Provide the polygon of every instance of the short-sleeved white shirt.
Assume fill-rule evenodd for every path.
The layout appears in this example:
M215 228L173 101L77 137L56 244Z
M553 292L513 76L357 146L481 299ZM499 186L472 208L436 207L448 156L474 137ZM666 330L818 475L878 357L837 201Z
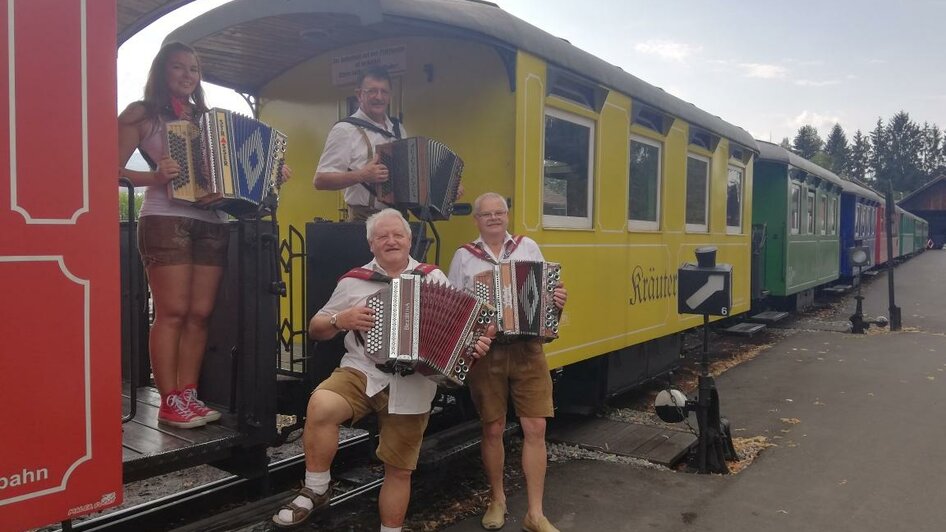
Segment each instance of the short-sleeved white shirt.
M461 246L456 252L451 262L448 278L453 286L473 290L473 277L477 274L492 268L494 264L486 261L474 255ZM498 258L487 245L483 242L482 237L476 239L473 244L482 248L496 263L509 260L536 261L545 261L537 242L528 237L523 237L517 247L510 252L508 250L514 240L512 236L507 232L505 236L502 252Z
M341 361L340 366L353 368L367 375L366 395L372 397L389 386L389 396L388 411L392 414L419 414L428 412L437 389L436 383L420 374L413 374L405 376L383 372L376 367L374 362L365 355L363 344L359 343L354 332L347 332L344 341L346 352ZM363 305L367 298L384 287L382 283L351 278L345 278L340 281L326 305L316 313L330 316L358 305ZM426 278L433 281L448 282L443 272L438 269L427 274ZM373 260L363 267L385 274L384 270ZM419 264L417 260L410 258L405 272L413 271Z
M329 133L317 167L317 173L324 172L343 172L360 169L369 162L367 147L360 132L358 126L345 122L339 122L333 126ZM344 189L344 198L347 205L365 206L369 205L370 193L362 184L355 184ZM372 146L372 152L377 145L391 142L396 139L386 137L378 132L365 128L364 132ZM351 117L371 122L394 134L394 126L391 120L385 115L385 123L381 124L373 121L359 108ZM407 138L407 134L402 124L400 130L401 138Z

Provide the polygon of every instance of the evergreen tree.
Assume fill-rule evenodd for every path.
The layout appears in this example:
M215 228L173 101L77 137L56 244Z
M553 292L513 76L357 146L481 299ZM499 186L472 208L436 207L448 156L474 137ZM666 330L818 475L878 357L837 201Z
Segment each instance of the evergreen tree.
M942 172L944 165L943 136L941 130L934 124L924 123L921 136L922 139L921 144L920 159L921 169L924 175L924 183L936 177Z
M879 188L885 188L887 183L890 179L886 165L888 158L887 154L889 150L887 138L887 133L882 119L878 118L875 129L870 134L870 139L872 147L870 158L870 167L872 175L872 182Z
M836 123L829 134L824 149L828 159L828 169L839 175L846 174L850 163L850 150L846 136L840 125Z
M867 182L869 178L871 151L870 139L858 129L853 136L849 162L848 175L857 180L863 182Z
M789 151L793 151L793 150L790 139L788 137L784 137L779 145L781 147Z
M895 191L905 192L914 190L924 183L920 160L921 142L922 131L910 118L906 111L901 111L891 118L886 131L888 144L887 157L885 164Z
M824 143L818 134L817 129L810 125L803 125L798 131L793 141L793 148L796 154L806 159L812 159L818 152L822 150Z

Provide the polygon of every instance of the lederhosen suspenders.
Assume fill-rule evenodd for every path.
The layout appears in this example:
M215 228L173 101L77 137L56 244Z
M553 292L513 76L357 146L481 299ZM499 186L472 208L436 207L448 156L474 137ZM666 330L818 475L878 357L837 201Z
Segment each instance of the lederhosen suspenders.
M485 248L485 245L481 242L471 242L460 247L466 250L474 256L482 260L491 264L498 264L497 260L493 258ZM517 235L513 235L510 240L505 241L503 251L499 260L506 260L515 251L525 237Z
M388 139L401 139L400 121L392 118L394 133L390 132L368 121L350 116L338 121L354 125L362 137L367 148L367 159L369 163L374 158L374 149L365 131L367 129L379 134ZM361 183L369 192L369 203L367 207L372 210L376 208L375 204L376 198L373 189L368 184Z

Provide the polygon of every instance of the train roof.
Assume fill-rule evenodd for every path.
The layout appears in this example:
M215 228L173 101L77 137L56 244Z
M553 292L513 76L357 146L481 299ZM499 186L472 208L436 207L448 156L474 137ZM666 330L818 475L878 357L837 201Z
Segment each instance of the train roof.
M690 104L504 11L494 4L480 0L288 0L277 2L250 0L233 0L192 20L170 34L165 41L181 41L194 47L200 56L206 80L244 93L257 94L262 87L287 70L311 58L341 47L382 38L410 35L455 38L477 41L508 51L523 50L587 79L630 96L638 101L756 151L756 144L748 132Z
M882 204L885 202L885 198L877 192L867 187L852 181L845 179L842 184L843 189L842 193L846 193L858 195L878 202Z
M758 161L770 161L793 166L827 181L845 190L845 185L846 181L832 172L776 144L760 140L756 140L756 144L759 149Z
M166 14L182 6L192 2L194 0L117 0L117 45L121 45L133 35Z

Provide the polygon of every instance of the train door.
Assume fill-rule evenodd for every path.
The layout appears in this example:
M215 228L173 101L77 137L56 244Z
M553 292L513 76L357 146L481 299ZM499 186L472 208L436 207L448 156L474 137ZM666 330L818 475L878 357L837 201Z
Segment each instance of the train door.
M114 2L79 0L6 0L0 9L2 31L0 64L7 82L0 91L0 112L10 127L0 128L0 168L0 338L0 421L4 434L0 441L0 530L20 530L64 520L119 504L122 497L119 340L120 336L117 201L116 67L115 63L116 7Z

